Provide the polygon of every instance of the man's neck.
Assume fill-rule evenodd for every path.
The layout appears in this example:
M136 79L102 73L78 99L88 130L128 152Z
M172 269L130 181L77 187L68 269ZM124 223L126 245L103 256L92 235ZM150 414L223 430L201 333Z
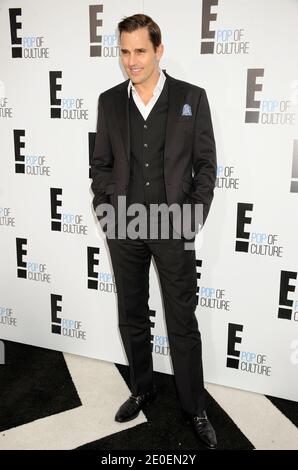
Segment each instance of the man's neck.
M153 93L154 90L158 82L160 75L160 70L158 69L152 78L149 83L147 83L135 84L134 86L136 90L140 97L144 97L148 99L148 97L152 97Z

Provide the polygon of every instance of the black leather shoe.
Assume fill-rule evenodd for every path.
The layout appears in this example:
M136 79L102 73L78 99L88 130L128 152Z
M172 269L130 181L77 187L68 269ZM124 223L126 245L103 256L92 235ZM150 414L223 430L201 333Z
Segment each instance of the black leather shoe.
M155 389L153 391L145 393L146 394L136 395L137 396L131 395L128 400L123 403L119 409L115 417L115 421L120 422L126 422L132 420L137 417L142 408L148 403L152 402L156 397L157 393Z
M216 434L213 427L208 419L205 410L201 414L197 415L188 415L187 420L192 426L196 435L205 446L209 449L216 449L217 445L217 441Z

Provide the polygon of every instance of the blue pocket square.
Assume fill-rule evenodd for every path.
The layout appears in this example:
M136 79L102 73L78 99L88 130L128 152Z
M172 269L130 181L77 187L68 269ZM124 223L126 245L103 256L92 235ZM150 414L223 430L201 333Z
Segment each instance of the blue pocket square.
M192 112L191 107L189 104L185 104L183 105L182 114L180 115L185 116L192 116Z

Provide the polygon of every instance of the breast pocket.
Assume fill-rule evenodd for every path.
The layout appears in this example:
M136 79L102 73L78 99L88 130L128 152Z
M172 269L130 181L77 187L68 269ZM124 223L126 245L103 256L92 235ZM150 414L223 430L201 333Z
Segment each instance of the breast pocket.
M193 120L193 117L191 116L178 116L176 119L177 122L182 123L188 123L192 124Z

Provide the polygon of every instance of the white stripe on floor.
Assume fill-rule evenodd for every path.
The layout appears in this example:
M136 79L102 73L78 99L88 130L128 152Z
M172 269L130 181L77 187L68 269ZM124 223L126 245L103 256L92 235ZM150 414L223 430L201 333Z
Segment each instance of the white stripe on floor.
M259 394L213 384L206 384L206 388L210 394L225 411L257 450L298 450L298 428L289 420L263 395Z
M114 364L69 354L64 354L68 368L82 404L80 407L41 419L0 433L0 449L21 450L33 449L37 450L50 449L73 449L79 446L135 426L147 421L142 412L138 418L128 423L119 424L114 421L114 416L118 408L128 397L130 393L125 383Z

